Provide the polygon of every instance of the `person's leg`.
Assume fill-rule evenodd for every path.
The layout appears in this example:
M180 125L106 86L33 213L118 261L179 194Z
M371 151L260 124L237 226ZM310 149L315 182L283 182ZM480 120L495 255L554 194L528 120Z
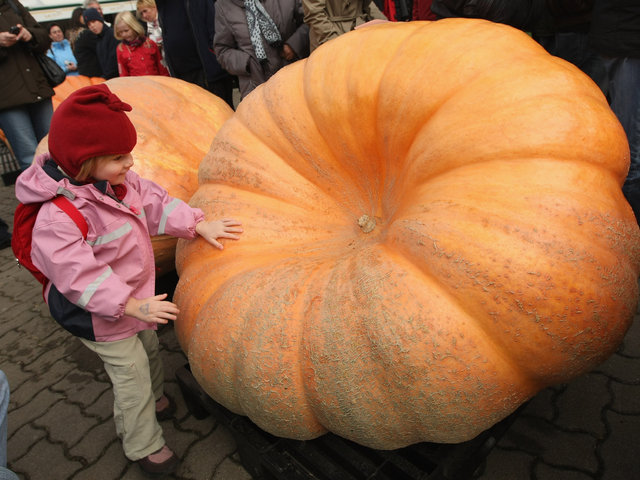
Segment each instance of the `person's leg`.
M0 370L0 467L5 468L7 467L7 415L10 393L9 384L6 376L2 370Z
M34 132L38 143L48 134L51 120L53 113L52 99L48 98L39 102L29 105L29 112L30 114Z
M636 219L640 219L640 87L640 58L633 58L617 57L604 59L609 79L609 92L611 99L611 108L617 116L627 135L630 149L630 168L623 188L623 192L634 211Z
M557 50L555 55L573 64L579 68L594 81L606 96L608 89L607 74L604 63L601 57L591 51L588 47L588 32L558 32L556 35L556 42Z
M164 392L164 368L159 355L159 344L157 335L155 330L144 330L138 333L138 336L146 352L149 362L151 383L155 401L160 400Z
M10 395L9 383L4 372L0 369L0 480L19 480L19 477L13 472L7 469L7 414Z
M162 432L155 415L155 398L152 390L151 379L147 354L140 340L137 335L127 339L110 342L94 342L82 339L83 343L98 354L104 362L106 370L113 384L115 400L114 405L114 418L118 435L122 440L125 454L131 461L138 461L161 449L165 443Z
M233 110L233 80L232 76L228 75L223 78L223 79L215 81L208 81L208 91L224 100Z
M32 123L28 106L21 106L0 110L0 127L4 132L17 159L22 170L26 170L32 163L38 142Z
M0 218L0 249L8 248L11 244L11 240L12 236L8 230L9 228L7 224L4 220Z

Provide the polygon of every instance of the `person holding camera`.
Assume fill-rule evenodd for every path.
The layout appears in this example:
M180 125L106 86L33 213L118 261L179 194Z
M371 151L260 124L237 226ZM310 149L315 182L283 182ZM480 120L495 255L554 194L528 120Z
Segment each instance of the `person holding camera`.
M49 25L49 36L52 41L51 47L46 54L55 61L63 70L67 76L77 76L79 73L77 69L77 61L71 48L70 42L66 39L60 26L56 23Z
M39 25L18 0L0 0L0 85L0 127L4 132L23 171L31 164L38 143L48 132L53 109L51 99L54 93L32 52L45 54L51 45L51 40L46 29Z

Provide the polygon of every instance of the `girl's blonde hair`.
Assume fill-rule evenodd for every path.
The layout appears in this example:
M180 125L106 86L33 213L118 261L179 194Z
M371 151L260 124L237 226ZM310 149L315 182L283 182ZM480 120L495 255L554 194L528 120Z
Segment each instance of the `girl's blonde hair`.
M82 163L79 173L74 177L75 180L81 182L85 182L89 180L97 167L102 163L112 158L114 155L103 155L90 158Z
M155 0L137 0L136 7L136 17L141 20L140 11L140 10L146 7L151 8L157 8L156 5Z
M124 23L140 37L145 36L145 31L141 24L139 23L131 12L127 11L124 11L117 14L114 23L114 30L115 38L119 40L123 39L120 35L117 26L120 23Z

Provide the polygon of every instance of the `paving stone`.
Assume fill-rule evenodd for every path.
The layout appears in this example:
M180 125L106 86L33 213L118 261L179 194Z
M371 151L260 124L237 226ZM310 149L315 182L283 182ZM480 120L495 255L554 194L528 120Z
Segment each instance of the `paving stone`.
M104 364L98 355L85 346L78 339L77 341L81 344L83 348L79 348L69 355L66 361L74 362L77 366L79 371L91 373L97 376L98 375L104 372Z
M175 372L180 368L184 366L188 362L186 356L182 353L176 353L165 351L162 356L163 366L164 364L165 378L165 382L175 381Z
M196 433L203 437L206 436L215 429L218 425L218 423L212 415L202 420L196 420L194 416L189 416L180 422L180 429L191 431Z
M27 323L17 326L18 331L28 334L40 339L46 339L57 332L66 332L54 319L49 316L48 310L46 311L44 316L40 313L33 312L33 310L29 312L32 313L36 321L31 321ZM67 332L67 336L72 335Z
M640 470L640 458L637 447L640 443L640 417L636 416L621 415L611 411L606 411L605 417L610 426L611 434L602 445L600 449L604 465L604 474L601 480L617 480L633 478L629 476L632 471L635 476Z
M115 441L123 456L122 449L122 443L118 438L116 432L115 423L111 418L102 423L98 424L85 434L83 438L72 447L69 452L72 456L84 458L88 464L95 462L114 441Z
M15 392L18 387L35 375L34 373L23 370L20 364L14 363L4 359L0 361L0 368L5 374L8 380L11 393Z
M6 313L7 314L2 313L2 321L0 324L0 336L4 336L10 331L15 330L24 325L33 321L36 317L40 316L32 310L25 309L22 311L14 314Z
M62 395L50 391L46 389L37 394L30 402L23 406L15 409L9 412L8 424L8 437L10 438L12 434L26 424L31 422L45 414L57 402L63 399Z
M48 430L50 439L56 442L63 442L68 449L76 444L86 433L98 423L97 419L83 416L79 407L62 401L57 403L43 416L34 421L34 425L40 427L44 427Z
M183 458L186 451L194 442L198 440L199 436L191 432L186 432L177 430L173 422L162 422L163 436L168 447L177 454L179 458Z
M97 399L95 403L84 409L84 413L98 418L102 420L113 417L113 412L114 398L113 391L110 384L106 384L108 387L101 396Z
M593 480L593 477L582 472L572 470L558 469L540 462L538 462L535 467L536 480Z
M126 468L130 463L123 453L121 443L118 441L109 446L106 452L97 462L87 468L76 473L71 480L117 480L121 478Z
M178 353L183 351L178 341L173 328L162 332L158 334L160 346L161 350L166 350Z
M484 473L478 478L482 480L525 480L530 478L530 473L534 459L532 455L519 451L506 450L499 447L500 443L487 455Z
M148 477L142 471L137 464L131 463L125 473L121 478L124 480L148 480Z
M543 420L539 420L527 417L519 417L500 441L500 445L506 448L517 449L539 457L545 462L556 467L575 467L579 465L586 471L595 473L599 466L598 460L595 454L596 440L592 435L575 432L566 432Z
M24 362L24 370L31 371L40 374L46 373L51 366L59 360L68 356L74 351L82 347L75 338L66 332L60 331L53 334L50 341L44 342L40 342L39 345L43 345L45 349L44 353L31 362Z
M526 416L533 416L551 421L555 418L556 412L553 401L557 394L553 389L546 388L531 399L523 411L522 414Z
M172 382L165 382L164 387L164 391L170 395L175 400L177 408L175 416L176 419L183 420L190 415L187 408L179 388L176 383Z
M614 353L608 360L594 370L595 373L602 373L622 383L633 383L640 384L640 362L634 360Z
M613 381L609 385L613 392L613 402L611 408L615 412L628 415L640 415L640 385L628 385Z
M67 363L62 360L60 360L50 367L48 371L40 375L35 375L15 390L11 392L11 401L18 407L26 404L34 398L39 392L57 382L63 378L72 370L73 366Z
M590 433L597 438L604 438L606 431L606 426L602 418L601 413L604 407L611 402L611 395L607 387L609 380L606 376L592 373L580 377L569 383L565 391L559 395L556 403L559 413L555 423L561 427L571 430L577 430Z
M198 480L211 478L220 463L228 456L236 451L236 445L232 435L228 430L220 426L214 432L202 439L190 448L183 460L177 472L177 476L186 479Z
M39 344L37 339L32 337L27 336L21 333L16 330L12 330L3 336L4 354L10 357L12 362L22 364L23 366L31 363L46 352L45 348Z
M212 480L251 480L251 476L246 471L243 467L229 458L227 458L221 463L219 467L216 471L214 476Z
M72 370L60 381L51 387L52 391L57 391L64 394L68 402L79 404L85 408L95 403L98 398L103 394L105 390L111 389L111 385L96 381L92 374L85 372L78 372L75 364L71 364L61 360L65 363L70 366Z
M68 478L82 467L81 463L67 459L64 454L63 448L59 445L48 442L46 439L42 439L30 449L28 453L16 462L11 464L10 468L14 471L23 473L27 475L32 479L63 480Z
M41 439L46 436L46 431L42 429L36 429L31 424L27 424L14 433L7 443L7 458L9 462L13 462L26 454L31 447Z

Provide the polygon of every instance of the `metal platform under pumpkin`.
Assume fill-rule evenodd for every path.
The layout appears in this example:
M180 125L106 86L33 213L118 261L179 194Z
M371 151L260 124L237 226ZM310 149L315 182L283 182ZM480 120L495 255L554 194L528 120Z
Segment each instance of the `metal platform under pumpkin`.
M485 458L509 428L523 409L524 405L508 417L469 441L458 444L421 443L390 451L371 449L329 433L313 440L303 441L275 437L261 429L245 416L238 415L223 407L206 394L193 376L188 364L176 372L177 380L190 413L199 420L212 415L233 433L244 469L256 480L465 480L476 478L484 467Z

